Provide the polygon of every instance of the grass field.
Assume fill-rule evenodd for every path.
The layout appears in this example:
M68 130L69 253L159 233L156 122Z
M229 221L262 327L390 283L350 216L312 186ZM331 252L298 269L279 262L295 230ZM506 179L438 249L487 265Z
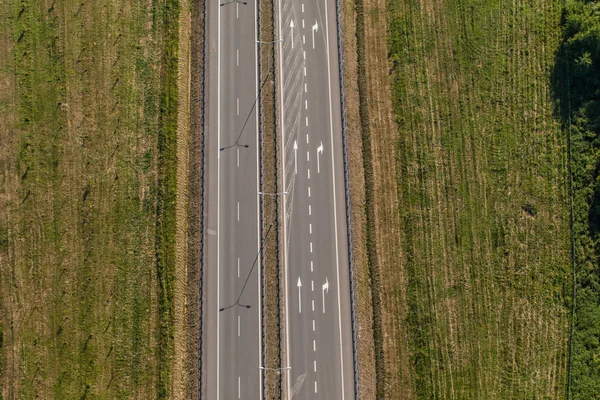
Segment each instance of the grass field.
M380 276L373 300L373 315L380 314L381 328L373 322L374 344L382 340L383 353L375 359L378 398L468 399L565 398L570 287L570 242L566 139L555 112L550 75L561 36L560 21L562 6L561 1L407 0L363 0L364 33L365 65L358 68L358 80L367 79L363 91L367 98L370 152L363 153L374 176L371 188L373 199L366 212L374 211L375 257L367 261Z
M174 264L176 167L178 2L174 0L136 1L17 0L0 2L0 218L0 326L3 338L0 342L0 398L142 398L169 398L172 390Z

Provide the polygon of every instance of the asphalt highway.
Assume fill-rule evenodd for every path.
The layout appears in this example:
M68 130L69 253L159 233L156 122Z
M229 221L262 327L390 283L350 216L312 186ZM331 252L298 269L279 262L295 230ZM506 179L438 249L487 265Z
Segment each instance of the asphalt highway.
M355 399L352 350L347 231L345 207L337 38L336 33L335 0L280 0L279 6L280 36L283 40L279 49L281 109L282 115L283 174L284 188L289 194L284 197L284 242L286 325L286 365L292 368L287 374L285 398L304 399Z
M203 371L207 399L262 399L261 352L262 335L261 328L260 257L257 257L261 243L259 200L259 154L256 98L258 91L256 29L257 12L255 3L244 4L234 1L221 5L219 1L211 1L208 5L207 101L205 193L207 197L205 264L204 286L206 290L205 305L206 314Z

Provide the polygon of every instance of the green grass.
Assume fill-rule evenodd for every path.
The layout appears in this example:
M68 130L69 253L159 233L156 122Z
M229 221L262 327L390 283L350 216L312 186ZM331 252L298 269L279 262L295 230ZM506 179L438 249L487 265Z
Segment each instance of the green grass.
M394 106L399 131L395 143L402 229L402 257L398 264L407 271L407 320L397 322L408 329L412 382L418 398L461 399L565 398L570 288L570 252L566 136L555 116L550 74L560 39L561 1L414 1L390 0L390 43Z
M0 324L3 332L1 393L7 398L167 398L170 390L170 361L172 357L172 259L174 239L174 135L176 111L177 42L176 1L167 1L65 2L23 0L0 4L0 80L2 84L0 107L4 116L0 133L0 262Z

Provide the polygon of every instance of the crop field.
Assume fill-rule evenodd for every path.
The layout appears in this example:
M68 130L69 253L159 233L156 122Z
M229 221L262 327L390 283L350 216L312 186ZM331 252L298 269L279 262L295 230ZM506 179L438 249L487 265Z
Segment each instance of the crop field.
M98 398L170 398L173 388L174 326L175 192L176 178L178 2L174 0L133 1L11 0L0 2L0 222L0 399L29 398L83 399Z
M358 42L358 81L365 80L361 95L365 97L362 133L368 135L368 149L363 151L365 176L372 172L372 183L365 179L366 209L368 231L374 228L375 238L363 238L368 256L370 282L374 355L362 360L375 368L377 379L367 376L369 384L376 385L376 398L462 399L565 398L566 389L571 279L567 139L555 110L551 74L561 36L562 1L486 0L355 0ZM364 63L361 68L360 52L364 50Z

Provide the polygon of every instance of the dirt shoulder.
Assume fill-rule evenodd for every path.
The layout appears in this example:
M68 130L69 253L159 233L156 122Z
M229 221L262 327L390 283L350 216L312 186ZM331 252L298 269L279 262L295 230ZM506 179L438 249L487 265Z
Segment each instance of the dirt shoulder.
M174 322L173 398L175 400L190 399L188 389L197 369L190 369L188 358L194 358L194 353L188 347L188 336L194 334L195 326L189 324L188 319L191 315L186 308L198 305L188 301L189 292L188 287L188 268L197 268L197 265L188 265L188 237L190 221L189 214L189 173L190 167L189 146L190 142L191 50L190 42L191 38L192 5L190 0L180 0L178 66L178 82L177 157L177 174L175 260Z

